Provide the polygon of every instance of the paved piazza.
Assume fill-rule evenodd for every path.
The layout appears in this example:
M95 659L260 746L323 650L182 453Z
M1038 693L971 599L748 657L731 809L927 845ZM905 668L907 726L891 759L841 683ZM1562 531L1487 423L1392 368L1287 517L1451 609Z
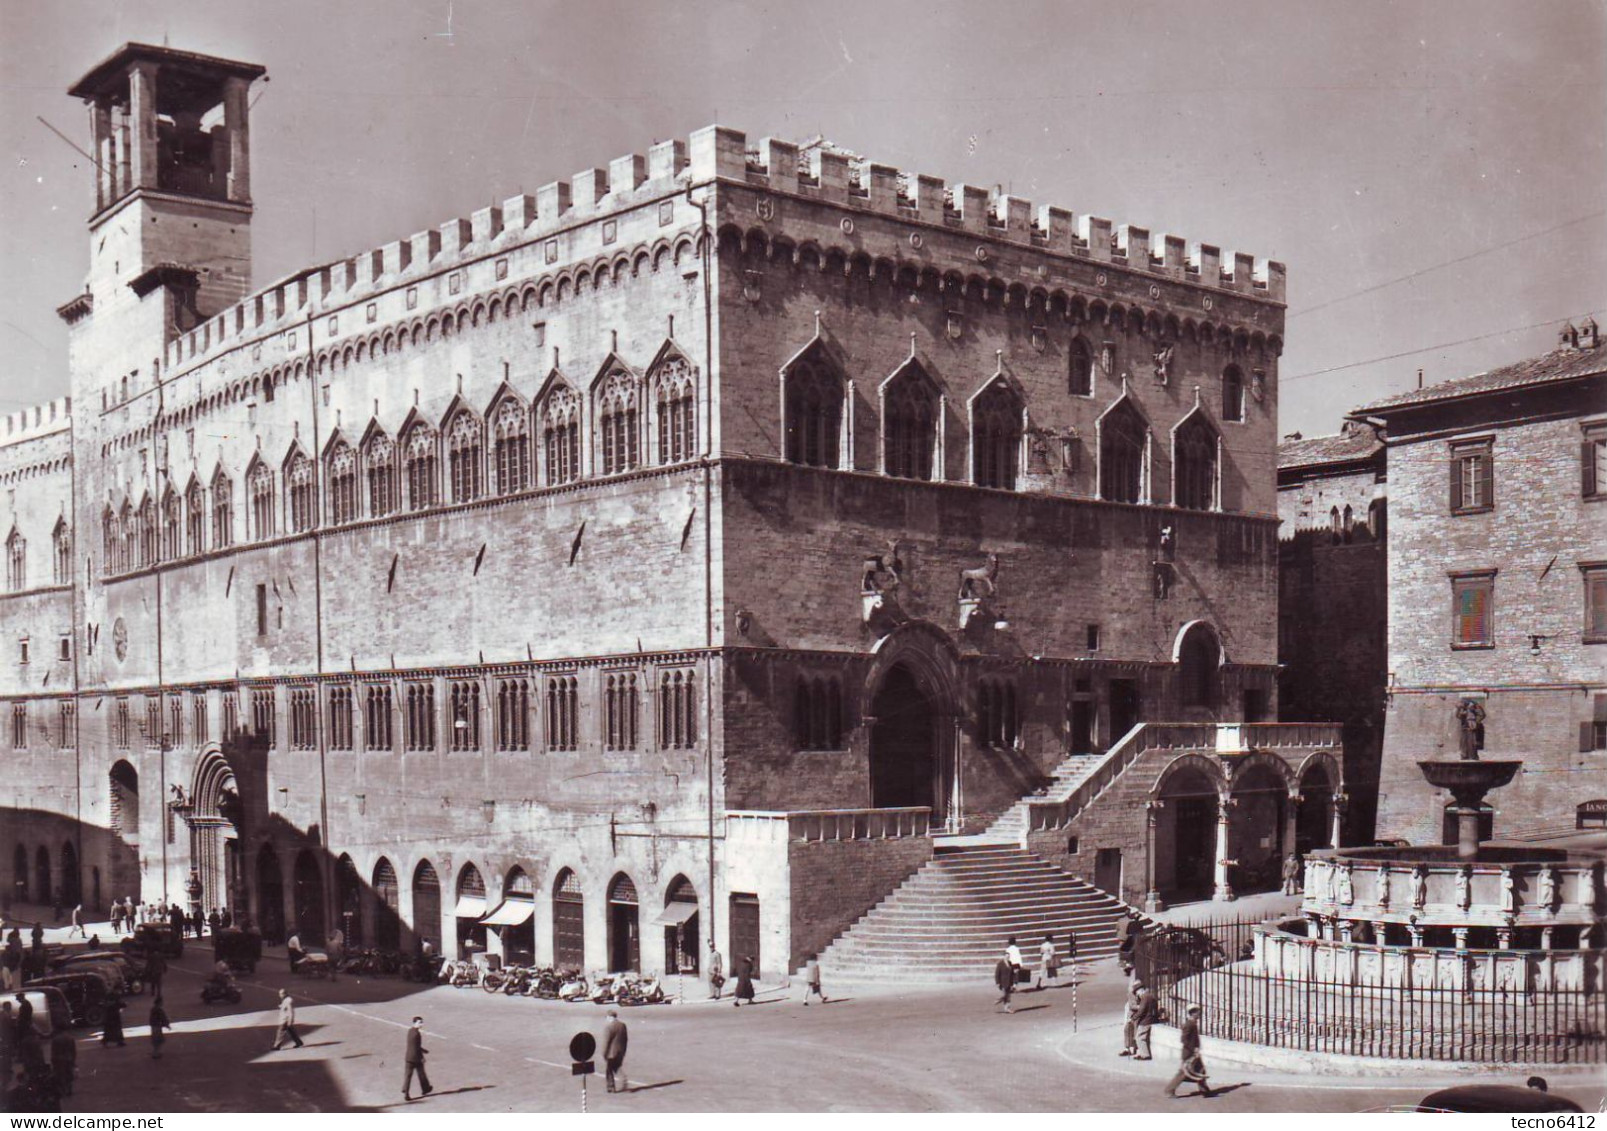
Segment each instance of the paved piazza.
M596 1077L588 1097L593 1111L877 1111L1070 1110L1355 1111L1414 1101L1436 1086L1431 1081L1391 1087L1366 1079L1307 1080L1267 1072L1217 1071L1212 1084L1239 1087L1213 1100L1169 1100L1162 1092L1172 1064L1135 1065L1118 1057L1121 981L1112 962L1098 963L1077 993L1076 1030L1070 987L1018 995L1013 1016L995 1012L989 985L902 991L826 986L844 996L824 1006L800 1004L801 987L767 989L752 1009L705 1001L621 1010L630 1028L629 1094L609 1096ZM102 1049L93 1030L82 1030L79 1088L63 1107L73 1112L414 1110L440 1112L577 1111L580 1087L570 1074L566 1046L577 1030L602 1031L604 1007L487 995L475 989L423 988L395 979L343 979L334 984L290 976L280 950L262 962L241 1006L202 1006L197 995L209 948L191 946L167 976L166 998L175 1026L160 1061L149 1060L144 1021L150 998L131 999L127 1049ZM414 1013L425 1015L430 1074L438 1090L426 1100L402 1106L399 1088L404 1029ZM273 1052L275 990L288 985L299 1001L298 1027L307 1047ZM1603 1099L1604 1088L1557 1076L1553 1086L1593 1110Z

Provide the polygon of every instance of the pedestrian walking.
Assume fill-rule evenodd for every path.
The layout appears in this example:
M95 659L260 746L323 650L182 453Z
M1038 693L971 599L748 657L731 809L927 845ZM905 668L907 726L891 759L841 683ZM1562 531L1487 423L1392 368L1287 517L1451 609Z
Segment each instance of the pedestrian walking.
M1282 895L1293 895L1299 893L1298 881L1301 869L1300 859L1296 853L1292 852L1285 857L1282 867Z
M406 1036L404 1078L402 1092L405 1101L412 1102L411 1084L416 1074L421 1090L421 1097L429 1095L433 1090L425 1068L425 1059L429 1051L422 1046L423 1022L422 1016L414 1016Z
M628 1028L620 1019L617 1010L611 1008L607 1014L608 1020L604 1028L602 1054L604 1059L607 1091L611 1093L628 1091L628 1082L623 1071L628 1042Z
M1058 960L1056 948L1052 935L1046 934L1039 948L1039 970L1036 988L1042 989L1045 982L1054 983L1058 978Z
M231 928L233 924L233 916L231 911L228 907L224 907L221 911L220 916L221 927L226 930Z
M1126 919L1119 921L1117 925L1117 934L1119 943L1118 963L1124 973L1131 973L1134 964L1133 957L1137 942L1142 932L1142 926L1139 920L1139 912L1135 909L1129 908Z
M211 935L215 938L220 932L222 924L222 919L218 909L214 907L210 912L207 919L208 927Z
M113 995L105 1004L103 1020L102 1047L114 1046L125 1047L126 1042L123 1030L122 1016L125 1006L120 996Z
M752 956L744 956L737 961L736 972L735 1005L740 1006L745 999L751 1006L755 997L755 991L753 981L753 976L756 964Z
M1159 1019L1159 1005L1153 990L1141 983L1137 983L1139 991L1134 1021L1135 1041L1135 1050L1132 1055L1132 1059L1145 1061L1152 1060L1151 1037L1152 1027Z
M1138 999L1144 988L1137 978L1129 978L1127 985L1127 1006L1123 1007L1122 1016L1122 1051L1117 1052L1118 1057L1129 1057L1138 1051L1138 1036L1136 1032L1138 1012Z
M165 1011L163 998L157 995L153 1002L148 1019L152 1049L151 1058L161 1058L161 1045L165 1042L165 1031L171 1027L171 1023Z
M30 934L31 946L35 949L42 949L44 940L44 931L41 923L36 921L33 925Z
M810 1005L809 999L812 994L818 997L823 1005L827 1000L822 990L821 973L818 957L811 957L805 965L805 989L803 999L804 1006Z
M270 1051L278 1051L287 1037L292 1040L297 1048L302 1048L304 1043L295 1030L295 1014L294 999L282 987L279 991L278 1016L278 1024L274 1041Z
M717 950L712 940L709 943L709 955L708 966L712 1000L719 1000L725 980L723 969L723 961L721 953Z
M83 925L83 907L80 902L73 909L71 913L71 926L67 937L70 939L75 932L79 937L88 938Z
M14 929L7 938L4 948L0 955L0 987L9 992L20 989L22 982L23 951L18 933Z
M109 910L110 929L115 934L121 934L122 912L122 906L120 898L113 900Z
M338 970L344 956L344 946L345 940L343 932L336 926L329 934L326 945L330 981L338 981Z
M1016 984L1021 984L1028 980L1024 970L1022 953L1016 938L1012 936L1008 940L1005 953L1006 961L1010 964Z
M159 953L152 949L148 957L146 966L145 979L153 994L158 996L162 995L162 987L167 967L165 960Z
M1182 1098L1176 1090L1185 1080L1196 1084L1198 1095L1208 1098L1215 1094L1208 1084L1206 1068L1201 1055L1200 1020L1202 1009L1200 1005L1194 1004L1187 1007L1185 1020L1181 1029L1180 1068L1167 1084L1166 1093L1173 1098Z
M1003 1012L1012 1013L1011 998L1014 990L1015 980L1014 969L1009 962L1007 957L1001 957L996 964L994 975L994 979L1001 995L995 1004L1004 1006Z

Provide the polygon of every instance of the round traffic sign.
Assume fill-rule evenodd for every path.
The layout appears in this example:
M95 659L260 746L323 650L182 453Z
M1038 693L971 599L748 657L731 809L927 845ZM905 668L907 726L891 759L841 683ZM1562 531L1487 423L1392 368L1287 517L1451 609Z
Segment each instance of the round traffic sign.
M591 1059L596 1049L596 1041L591 1033L582 1031L576 1034L572 1039L569 1045L570 1056L573 1061L585 1061Z

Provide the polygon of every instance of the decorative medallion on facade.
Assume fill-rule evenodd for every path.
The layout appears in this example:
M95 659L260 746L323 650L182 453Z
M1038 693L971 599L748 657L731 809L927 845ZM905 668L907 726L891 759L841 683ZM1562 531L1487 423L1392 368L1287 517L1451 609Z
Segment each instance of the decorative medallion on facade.
M853 234L855 230L855 225L853 219L849 217L843 217L839 223L840 230L845 234Z
M947 316L946 331L949 338L958 340L963 333L963 317L961 313L956 311L948 311Z
M123 618L119 617L115 620L112 632L115 658L121 663L125 661L128 653L128 632L126 624Z
M766 196L761 196L755 203L755 212L758 218L762 221L768 222L774 220L776 213L776 207L773 198Z
M909 245L913 248L919 250L923 245L924 241L922 235L918 232L911 232L908 236Z

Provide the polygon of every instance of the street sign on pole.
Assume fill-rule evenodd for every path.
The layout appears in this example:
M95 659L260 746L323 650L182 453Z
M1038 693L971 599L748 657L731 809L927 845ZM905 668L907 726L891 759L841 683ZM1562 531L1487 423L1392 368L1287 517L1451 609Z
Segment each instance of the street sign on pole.
M572 1075L579 1076L582 1084L581 1111L584 1115L587 1111L587 1077L595 1072L595 1064L592 1058L596 1050L596 1041L591 1033L583 1031L574 1036L569 1045L569 1051L572 1061Z

